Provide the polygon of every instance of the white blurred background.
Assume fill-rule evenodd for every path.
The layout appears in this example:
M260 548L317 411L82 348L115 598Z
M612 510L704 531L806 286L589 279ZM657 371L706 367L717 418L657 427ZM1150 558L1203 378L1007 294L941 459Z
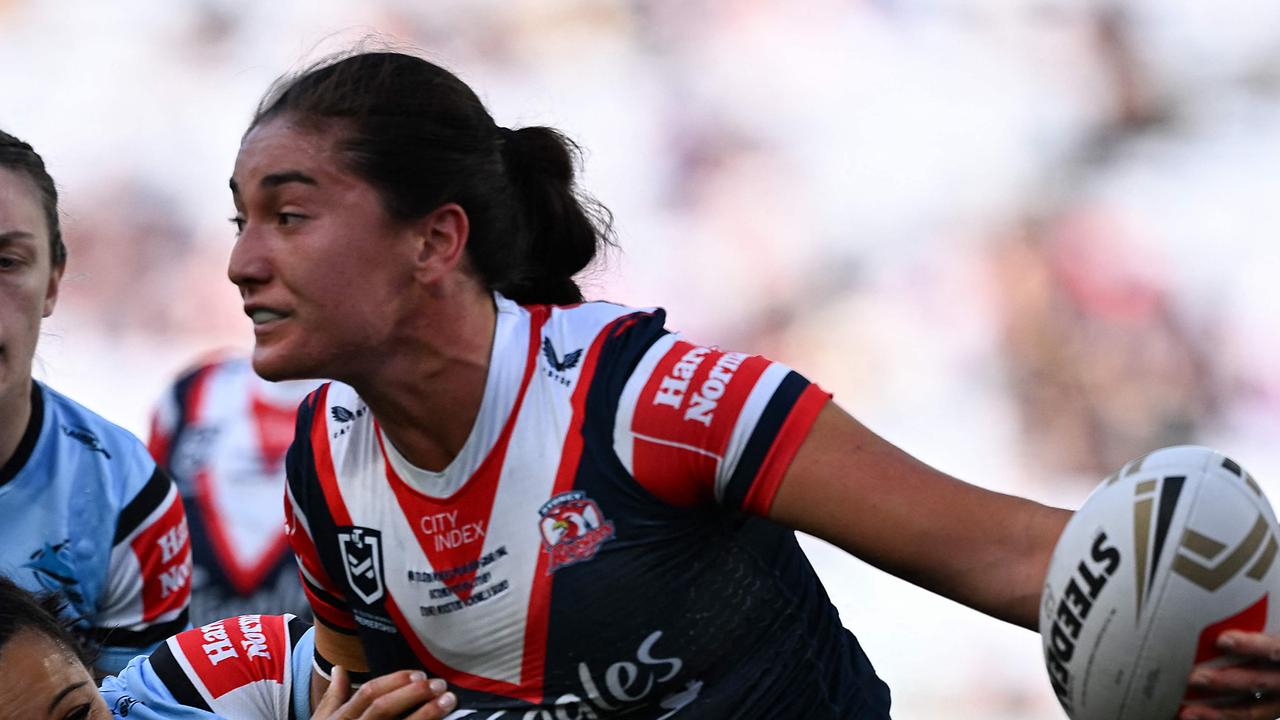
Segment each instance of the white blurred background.
M61 187L70 260L57 313L45 324L37 375L105 416L144 436L152 403L176 372L210 350L250 347L251 333L224 267L233 240L227 183L241 132L268 83L309 59L372 35L413 46L473 84L503 125L557 125L588 149L583 184L615 212L622 249L588 279L588 296L669 309L671 325L696 340L771 355L817 380L866 423L923 460L976 483L1072 507L1109 471L1156 446L1188 442L1214 446L1236 457L1280 498L1280 289L1280 4L1267 0L862 0L397 0L270 2L243 0L0 0L0 127L35 144ZM1040 660L1038 638L896 581L819 542L806 545L842 614L893 689L896 718L1061 718Z

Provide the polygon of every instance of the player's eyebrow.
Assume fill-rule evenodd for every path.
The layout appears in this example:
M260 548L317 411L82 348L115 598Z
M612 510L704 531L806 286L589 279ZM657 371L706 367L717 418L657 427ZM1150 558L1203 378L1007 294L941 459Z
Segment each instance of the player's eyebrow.
M289 183L299 183L314 186L318 185L318 181L300 170L288 170L269 174L260 179L259 186L264 189L273 189ZM233 177L229 183L230 188L233 193L238 194L240 188Z
M13 231L0 232L0 243L6 243L17 240L26 239L34 237L31 233L21 230L11 230Z
M53 698L48 707L48 713L52 713L59 703L69 694L79 688L87 684L87 683L83 681L68 686L63 689Z

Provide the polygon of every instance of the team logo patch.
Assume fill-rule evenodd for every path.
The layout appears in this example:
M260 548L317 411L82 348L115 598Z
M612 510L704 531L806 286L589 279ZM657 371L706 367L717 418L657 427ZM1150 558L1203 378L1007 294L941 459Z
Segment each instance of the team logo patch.
M22 566L31 569L41 587L48 592L60 593L76 604L82 603L84 599L72 560L69 539L65 539L58 544L44 543L43 547L31 553L29 561Z
M110 453L103 447L95 434L85 428L63 425L62 429L65 435L81 443L91 451L100 453L108 459L112 459Z
M129 696L125 695L120 697L112 707L112 711L115 716L124 717L128 717L133 706L141 704L141 702Z
M541 519L539 524L549 561L547 572L549 574L562 567L590 560L596 555L600 546L616 535L613 522L603 518L597 504L581 491L570 491L554 496L539 508Z
M544 337L542 347L543 353L548 362L551 367L560 372L564 372L575 367L578 363L582 355L583 350L579 349L572 351L566 353L563 358L559 357L550 339Z
M361 527L341 527L337 536L339 548L348 582L354 593L366 604L373 604L384 596L383 567L381 548L381 535L379 531Z

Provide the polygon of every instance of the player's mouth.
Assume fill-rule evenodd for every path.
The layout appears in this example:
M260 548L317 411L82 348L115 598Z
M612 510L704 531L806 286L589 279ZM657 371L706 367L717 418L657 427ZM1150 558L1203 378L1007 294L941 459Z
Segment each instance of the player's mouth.
M259 306L246 306L245 312L251 319L254 325L255 333L267 332L288 318L289 314L281 310Z

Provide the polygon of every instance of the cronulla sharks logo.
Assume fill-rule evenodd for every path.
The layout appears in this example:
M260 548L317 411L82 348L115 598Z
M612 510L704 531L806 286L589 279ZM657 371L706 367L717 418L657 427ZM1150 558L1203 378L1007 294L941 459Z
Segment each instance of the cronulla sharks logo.
M77 605L83 603L84 598L73 562L69 538L55 544L45 542L41 548L31 553L28 561L22 566L31 569L37 581L44 590L65 595L70 601Z
M355 594L366 604L373 604L384 596L383 567L380 532L372 529L360 527L344 527L339 529L337 539L345 573L349 584Z
M603 518L598 505L581 491L570 491L554 496L539 508L541 518L539 525L543 540L543 546L548 555L547 573L550 574L562 567L592 559L604 542L614 537L615 530L613 522Z

